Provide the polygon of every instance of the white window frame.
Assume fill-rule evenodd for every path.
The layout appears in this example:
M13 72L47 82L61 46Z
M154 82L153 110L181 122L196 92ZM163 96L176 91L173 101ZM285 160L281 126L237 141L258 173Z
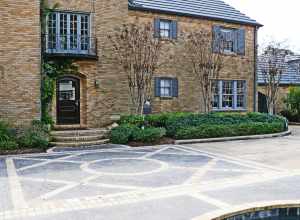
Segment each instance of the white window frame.
M217 83L218 89L218 107L213 107L213 110L216 111L246 111L247 109L247 85L246 80L219 80L215 83ZM223 86L224 82L228 82L231 81L233 86L232 91L233 89L232 97L233 95L233 100L232 107L223 107L223 96L227 94L223 94ZM239 95L243 95L244 97L244 101L243 99L244 105L245 106L239 107L237 106L238 102L238 97ZM244 90L243 94L238 94L237 87L238 86L238 82L242 82L243 84L243 90Z
M168 98L172 97L172 78L161 78L160 81L160 94L162 98ZM169 89L169 94L166 95L162 93L166 93L161 91L164 89L165 91L165 89ZM169 82L169 87L165 86L163 86L164 82Z
M160 38L165 39L170 39L172 36L172 22L171 20L161 19L160 18L159 25L159 34ZM162 24L166 25L167 24L169 25L169 29L164 28L163 30L161 27ZM168 31L168 36L162 35L162 31L164 31L164 32Z
M225 28L221 28L221 34L223 37L223 53L228 54L236 54L236 52L234 50L235 39L227 40L227 35L233 35L235 31L235 29ZM231 49L225 48L226 43L227 44L232 44L232 48Z
M86 13L80 13L66 12L60 11L62 12L53 12L49 15L47 16L46 27L46 51L49 53L61 53L82 54L88 54L90 49L91 49L91 23L90 14ZM49 24L49 16L55 14L56 16L56 23L55 30L56 36L55 48L49 48L49 42L50 36L48 24ZM66 29L67 33L67 37L65 38L64 34L61 33L61 15L65 15L67 19L67 25ZM71 35L71 16L76 16L76 33L73 34L75 35ZM87 24L88 26L83 29L80 28L82 27L81 22L82 18L86 19L87 17ZM76 45L75 47L70 47L72 46L71 41L71 36L75 36L75 40L73 41L77 44ZM62 48L62 39L66 39L67 43L66 48ZM87 34L83 36L81 36L81 31L83 30L88 30ZM85 46L83 49L83 45L82 40L86 40L87 38L88 42L87 44L87 41L84 42Z

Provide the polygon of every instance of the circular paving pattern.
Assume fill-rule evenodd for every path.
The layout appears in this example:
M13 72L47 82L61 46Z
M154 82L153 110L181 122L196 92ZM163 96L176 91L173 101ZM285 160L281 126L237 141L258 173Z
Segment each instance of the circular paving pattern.
M81 169L89 173L95 174L114 175L145 175L153 173L159 172L168 167L168 164L161 161L156 160L152 159L136 158L116 158L112 159L106 159L98 160L86 163L81 166Z

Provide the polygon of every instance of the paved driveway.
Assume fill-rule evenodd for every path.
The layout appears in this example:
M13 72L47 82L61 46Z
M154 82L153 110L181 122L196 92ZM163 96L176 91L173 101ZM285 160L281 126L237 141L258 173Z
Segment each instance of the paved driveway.
M262 140L240 141L179 146L171 145L140 148L131 148L124 146L107 145L105 149L93 148L86 150L59 150L46 154L5 157L0 157L0 219L59 220L77 219L116 220L136 219L151 220L173 220L208 219L212 216L257 205L299 202L300 198L300 129L293 128L294 134L288 137Z

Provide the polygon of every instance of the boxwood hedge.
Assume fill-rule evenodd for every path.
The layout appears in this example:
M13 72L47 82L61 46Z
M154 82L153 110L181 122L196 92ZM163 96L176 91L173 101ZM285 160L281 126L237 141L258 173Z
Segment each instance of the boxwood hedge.
M128 116L122 116L120 122L120 127L113 130L111 136L112 142L124 144L131 140L146 142L150 142L160 137L164 136L164 134L169 137L179 139L209 138L235 136L251 135L275 133L287 130L287 126L286 119L282 117L259 113L247 113L243 114L239 113L212 113L206 114L183 112L177 113L170 113L156 114L144 116L138 116L134 115Z

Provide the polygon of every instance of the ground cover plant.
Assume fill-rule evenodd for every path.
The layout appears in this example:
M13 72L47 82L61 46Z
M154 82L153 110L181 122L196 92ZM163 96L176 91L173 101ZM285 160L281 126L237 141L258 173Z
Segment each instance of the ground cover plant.
M136 115L122 116L119 122L120 127L114 128L111 132L111 142L118 144L125 144L134 141L150 143L164 137L175 139L195 139L208 138L225 137L251 135L268 134L282 132L287 130L287 123L284 117L259 113L202 113L186 113L180 112L178 113L170 113L156 114L144 116Z

